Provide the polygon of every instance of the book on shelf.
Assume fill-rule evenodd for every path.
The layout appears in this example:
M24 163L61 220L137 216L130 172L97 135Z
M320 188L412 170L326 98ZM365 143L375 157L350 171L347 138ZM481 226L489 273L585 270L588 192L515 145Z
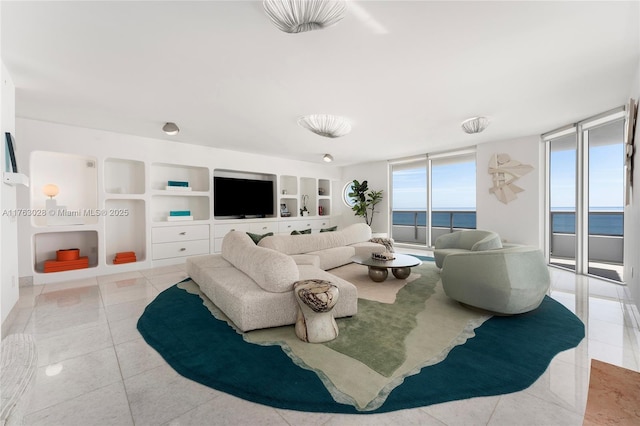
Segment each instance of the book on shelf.
M167 182L167 186L180 187L189 187L189 183L186 181L173 181L171 180Z
M191 191L192 189L191 187L185 186L173 186L167 185L165 188L165 190L174 191Z
M167 221L189 221L193 220L193 216L167 216Z
M186 211L181 210L179 211L170 211L170 216L191 216L191 211L189 210L184 210Z

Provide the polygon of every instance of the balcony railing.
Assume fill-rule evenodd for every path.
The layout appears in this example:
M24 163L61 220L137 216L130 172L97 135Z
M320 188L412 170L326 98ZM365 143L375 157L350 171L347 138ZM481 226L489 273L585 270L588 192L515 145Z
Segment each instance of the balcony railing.
M624 225L622 212L589 212L589 260L618 264L622 264L623 258L623 237ZM392 236L397 243L426 244L427 236L427 212L423 210L393 210L392 215ZM575 259L575 212L569 212L553 211L551 215L551 256L558 258ZM432 211L431 247L439 236L456 230L476 228L476 212L465 210Z

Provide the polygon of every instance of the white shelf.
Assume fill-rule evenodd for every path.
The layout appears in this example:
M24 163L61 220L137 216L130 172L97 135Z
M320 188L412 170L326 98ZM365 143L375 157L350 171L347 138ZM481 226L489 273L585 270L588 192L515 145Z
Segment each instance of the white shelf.
M144 200L122 199L109 199L105 201L105 208L107 212L105 228L106 264L113 265L113 261L117 252L128 252L132 251L136 253L136 261L139 262L146 260L146 233L145 204Z
M29 177L21 173L3 172L3 183L13 186L23 185L24 186L29 187Z
M144 194L145 190L145 172L144 163L139 161L115 158L110 158L105 160L105 192L109 194Z
M193 191L209 192L210 188L210 184L209 169L205 167L200 167L184 165L160 163L154 163L151 167L151 189L156 190L164 190L168 184L168 181L182 181L187 182Z

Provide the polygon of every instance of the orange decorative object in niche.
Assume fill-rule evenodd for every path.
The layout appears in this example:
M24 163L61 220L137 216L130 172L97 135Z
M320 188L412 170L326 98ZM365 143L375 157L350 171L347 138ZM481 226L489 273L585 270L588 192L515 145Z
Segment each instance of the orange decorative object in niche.
M135 252L130 251L132 252L117 252L113 261L114 264L122 264L126 263L135 262L137 261L137 258Z

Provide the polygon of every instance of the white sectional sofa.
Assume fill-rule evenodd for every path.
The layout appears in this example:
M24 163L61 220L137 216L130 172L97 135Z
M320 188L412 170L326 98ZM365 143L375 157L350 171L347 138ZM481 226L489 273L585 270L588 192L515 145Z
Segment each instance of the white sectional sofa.
M330 281L339 288L339 299L332 312L336 318L355 315L357 311L357 291L355 286L325 270L349 263L352 256L358 254L384 251L384 246L368 242L372 230L365 224L356 224L339 231L298 235L277 235L263 238L257 246L245 232L233 231L224 236L221 254L200 256L187 259L187 273L199 286L203 293L215 303L241 331L294 324L297 317L297 303L293 294L293 283L300 280L319 279Z

